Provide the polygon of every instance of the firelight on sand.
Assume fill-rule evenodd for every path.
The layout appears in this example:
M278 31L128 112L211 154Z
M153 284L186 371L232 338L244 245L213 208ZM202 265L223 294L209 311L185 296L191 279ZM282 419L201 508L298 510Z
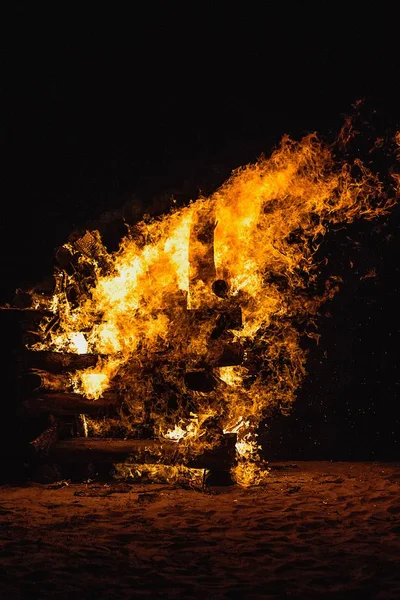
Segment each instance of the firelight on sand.
M144 418L153 425L154 436L187 443L194 454L213 447L224 433L237 432L237 462L232 475L240 485L260 483L268 472L260 459L256 427L274 406L287 413L305 374L306 351L299 345L302 336L317 337L316 322L320 306L338 291L339 279L320 280L316 254L329 228L361 218L370 220L386 213L393 203L379 179L358 159L351 163L336 160L334 147L323 144L315 133L298 142L285 137L270 157L238 169L211 197L202 197L159 218L144 220L128 228L117 252L109 254L102 244L98 232L90 232L94 253L79 252L73 244L64 246L76 259L77 269L66 277L56 273L58 285L49 307L60 316L56 327L48 328L49 319L44 319L45 343L37 344L34 349L97 354L97 366L78 372L74 378L75 391L95 401L110 387L120 392L128 409L120 415L127 437ZM212 382L209 389L193 389L185 378L188 372L201 374ZM88 419L89 426L107 436L107 424ZM230 362L223 359L226 348L237 351L241 360ZM70 289L75 289L75 301L71 301Z

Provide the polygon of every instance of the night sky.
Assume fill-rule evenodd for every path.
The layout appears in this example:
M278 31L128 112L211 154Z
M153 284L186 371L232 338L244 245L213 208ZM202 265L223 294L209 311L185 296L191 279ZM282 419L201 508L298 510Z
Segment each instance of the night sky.
M1 140L5 149L0 242L1 269L0 302L10 301L16 288L30 286L52 273L55 248L65 242L72 230L135 201L144 213L158 197L160 206L173 193L183 201L215 190L234 168L256 159L263 151L267 156L285 133L296 139L316 130L326 139L333 139L356 100L364 99L363 118L369 138L391 136L400 126L400 52L392 3L372 1L348 8L349 3L302 3L271 8L271 3L245 2L208 3L193 2L131 4L130 10L83 3L12 3L3 15ZM331 315L321 318L319 346L310 346L308 375L290 418L277 415L261 435L268 456L279 459L400 459L400 376L397 359L400 336L398 267L400 209L395 208L390 216L370 224L356 224L326 241L331 268L345 278L340 294L323 310ZM380 156L377 167L384 173L394 166L394 160ZM375 268L377 277L364 277Z

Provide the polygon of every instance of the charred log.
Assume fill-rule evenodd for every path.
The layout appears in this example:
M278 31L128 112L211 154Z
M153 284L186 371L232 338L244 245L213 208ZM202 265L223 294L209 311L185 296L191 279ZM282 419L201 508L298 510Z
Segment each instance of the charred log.
M158 440L124 440L109 438L76 438L59 441L50 447L48 458L59 464L72 463L107 463L111 464L124 462L128 460L135 463L177 465L182 464L194 468L214 468L221 469L230 467L233 461L236 439L236 435L231 434L226 436L223 444L215 449L207 451L198 456L192 457L188 455L187 448L178 443Z
M22 385L23 391L27 393L38 392L67 392L72 390L72 383L70 378L68 375L58 374L40 370L33 370L22 376Z
M78 394L72 393L49 393L36 397L27 398L22 404L21 410L21 414L28 417L33 414L46 413L50 413L60 415L69 415L80 414L97 415L115 413L120 406L121 402L117 394L109 392L104 394L102 397L96 400L90 400Z
M26 351L23 358L25 365L29 368L40 369L48 371L55 374L68 372L88 368L97 365L98 355L84 354L65 353L46 351Z

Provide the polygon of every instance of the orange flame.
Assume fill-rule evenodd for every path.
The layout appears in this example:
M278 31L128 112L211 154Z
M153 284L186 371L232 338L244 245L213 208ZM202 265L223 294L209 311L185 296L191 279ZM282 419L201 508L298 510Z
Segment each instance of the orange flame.
M305 374L306 353L300 346L301 337L314 322L319 307L337 291L335 281L326 282L325 291L319 292L317 253L327 231L335 224L348 223L360 217L372 219L387 212L392 204L385 199L381 182L358 159L352 164L335 162L332 150L312 134L297 142L285 137L269 159L261 158L258 162L236 170L228 181L210 197L199 199L158 219L142 221L130 230L115 255L81 254L71 246L67 247L94 273L91 288L82 292L79 305L73 308L62 287L51 304L59 315L58 328L49 332L43 347L57 351L86 352L100 355L96 368L76 373L74 383L77 391L95 400L109 387L117 388L124 399L125 409L121 415L127 435L144 415L153 425L155 435L185 441L197 452L216 443L215 435L206 434L211 422L222 432L238 432L238 463L234 473L237 481L245 486L263 479L256 436L257 426L273 406L288 411ZM205 370L216 384L208 391L191 390L185 383L185 373ZM209 357L235 344L243 350L242 364L220 364ZM82 288L75 275L68 275L68 284ZM240 313L242 318L229 321L229 315Z

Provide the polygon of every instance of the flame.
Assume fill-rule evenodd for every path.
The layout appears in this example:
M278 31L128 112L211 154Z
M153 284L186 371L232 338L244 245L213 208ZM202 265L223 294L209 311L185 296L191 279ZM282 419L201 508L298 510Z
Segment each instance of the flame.
M183 483L187 485L199 488L203 488L210 471L204 469L190 468L180 465L150 464L146 465L131 463L127 461L124 463L118 463L114 465L114 473L116 479L138 482L147 479L153 482L162 483Z
M76 333L71 333L69 337L70 341L70 348L74 351L79 354L83 354L87 353L88 349L88 344L86 338L82 332L78 332Z
M199 415L192 413L187 421L182 420L172 429L167 429L169 430L161 435L166 438L177 442L185 439L198 438L205 433L201 429L203 424L208 418L212 418L215 414L214 410L202 415L202 420L199 419Z
M314 330L319 307L336 293L339 280L320 281L318 269L325 235L338 224L351 222L359 218L372 219L389 211L392 201L387 200L380 180L357 158L352 164L335 159L334 148L323 144L314 133L297 142L286 136L270 157L236 170L224 185L208 198L201 198L156 220L147 218L129 229L117 252L111 255L101 248L98 232L90 238L92 254L70 244L65 247L75 257L77 267L73 275L65 274L50 307L60 316L56 327L46 329L46 339L40 347L57 351L92 353L100 356L96 367L74 374L75 389L90 398L98 398L106 389L116 388L124 398L125 410L121 417L127 436L134 431L142 417L152 423L154 435L187 443L196 453L217 443L217 432L236 432L238 461L234 471L234 478L243 485L262 482L266 471L260 457L257 436L257 426L275 406L287 413L305 374L306 351L299 344L303 336L318 337ZM210 346L217 352L236 344L243 350L242 364L210 364ZM213 376L214 387L206 391L191 389L185 382L185 373L205 371ZM74 307L65 291L72 286L78 291L79 303ZM83 265L92 272L89 283L78 275Z
M85 393L88 398L96 398L100 397L104 390L107 389L108 379L107 375L104 373L86 372L81 375L80 379L77 380L77 384L81 383L82 387L82 391ZM76 391L80 391L78 386Z
M227 384L234 387L238 386L241 384L243 376L243 372L239 367L227 366L225 367L220 367L218 370L219 378ZM231 433L236 433L236 431L231 431Z

